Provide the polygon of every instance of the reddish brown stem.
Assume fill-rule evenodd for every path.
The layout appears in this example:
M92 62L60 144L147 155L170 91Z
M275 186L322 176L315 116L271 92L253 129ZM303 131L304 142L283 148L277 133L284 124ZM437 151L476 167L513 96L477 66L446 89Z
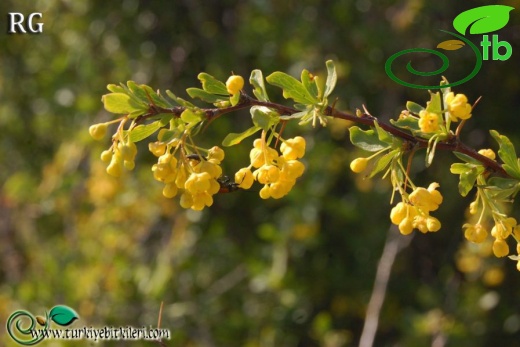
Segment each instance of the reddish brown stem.
M403 140L409 143L411 148L420 149L428 147L428 140L416 137L407 132L392 125L379 120L375 117L367 113L363 113L360 117L346 112L340 111L328 105L323 112L324 115L357 123L373 127L376 120L381 128L394 136ZM225 114L254 106L264 106L269 108L275 110L282 115L290 115L299 112L298 110L293 108L272 102L257 100L242 92L240 101L237 105L224 108L213 108L203 109L209 122L213 121L217 118ZM498 162L482 155L472 148L463 143L458 136L453 136L447 140L438 142L436 149L462 153L482 163L489 172L505 177L510 177ZM183 107L164 108L151 104L147 113L137 118L135 123L140 123L161 113L171 113L178 118L185 108Z

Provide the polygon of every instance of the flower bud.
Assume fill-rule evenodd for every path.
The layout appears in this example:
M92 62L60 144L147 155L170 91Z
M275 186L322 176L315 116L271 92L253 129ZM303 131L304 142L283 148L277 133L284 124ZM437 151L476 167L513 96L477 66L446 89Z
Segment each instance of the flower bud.
M350 165L351 170L356 173L359 173L365 170L367 166L368 162L368 159L366 158L357 158L353 160Z
M89 133L93 139L98 140L102 140L106 134L107 130L107 126L108 127L106 123L98 123L100 124L96 124L89 127Z
M241 76L235 75L231 75L226 82L226 87L229 94L234 95L240 92L244 85L244 80Z

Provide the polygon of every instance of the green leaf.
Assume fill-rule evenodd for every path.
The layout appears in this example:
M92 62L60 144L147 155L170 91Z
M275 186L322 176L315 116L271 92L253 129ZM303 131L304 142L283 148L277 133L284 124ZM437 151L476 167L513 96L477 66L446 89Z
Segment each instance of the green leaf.
M196 106L190 102L178 97L173 93L169 90L166 90L166 92L167 96L177 103L178 105L192 108Z
M520 165L516 153L515 149L508 137L501 135L495 130L490 130L490 133L493 137L498 143L500 147L498 151L499 158L504 162L503 168L507 173L513 177L520 179Z
M287 74L278 71L273 73L266 77L267 82L275 86L282 88L284 99L292 98L295 102L305 104L313 104L319 101L312 97L302 83L297 80L293 77Z
M122 93L126 94L126 90L122 87L114 84L109 84L108 86L107 84L107 89L112 92L115 93Z
M488 181L488 185L485 188L491 198L498 200L503 200L513 198L518 192L520 188L520 183L517 179L513 179L498 177L493 177Z
M280 116L280 119L283 120L298 119L303 117L308 114L312 112L312 110L304 110L306 111L297 112L290 115L284 115Z
M388 144L380 140L376 132L372 129L364 131L357 126L353 126L349 128L350 136L350 141L356 146L362 149L372 152L376 152L389 147Z
M442 112L442 108L440 92L435 92L437 93L430 92L430 100L427 104L426 109L429 112L436 113L440 115Z
M265 85L263 77L261 70L256 69L251 72L250 80L250 84L254 87L253 92L257 99L261 101L269 101L269 100L265 87Z
M181 133L178 129L173 129L175 130L168 130L160 134L161 136L157 137L159 141L168 143L169 142L180 137Z
M191 98L198 98L205 102L210 103L215 103L220 101L224 101L228 99L227 96L218 95L212 94L202 89L198 88L188 88L186 90L188 94Z
M250 111L254 125L263 129L267 131L274 124L278 123L279 119L279 115L275 112L264 106L252 106Z
M238 104L240 100L241 96L240 92L235 94L228 98L232 107Z
M145 111L147 110L136 110L134 111L133 111L128 114L128 118L130 119L134 119L141 115L142 115L147 112Z
M334 63L331 59L326 62L327 72L327 77L325 85L325 91L323 97L326 98L332 93L335 87L337 80L337 75Z
M138 142L148 137L154 133L163 126L160 121L156 121L145 125L139 125L133 128L129 133L129 138L131 142Z
M199 73L198 78L201 81L203 89L209 93L212 94L229 95L225 84L212 76L206 73Z
M151 98L152 102L157 106L167 108L171 106L167 101L150 87L146 85L142 84L142 85L138 86L143 89L147 95Z
M520 183L517 179L513 179L500 177L493 177L489 179L487 183L491 186L495 186L501 189L509 189L518 186Z
M458 188L461 195L466 196L473 187L478 176L483 173L486 169L478 161L477 164L469 163L455 163L451 165L450 170L451 173L460 175ZM458 156L468 157L460 153L456 152L454 153Z
M316 82L314 78L311 79L311 75L308 70L304 69L301 74L301 80L303 85L307 91L311 96L317 100L318 94L318 88L316 84Z
M414 102L410 101L409 100L406 104L406 106L407 110L414 114L418 115L421 111L425 109L424 107Z
M454 174L460 174L471 170L474 166L470 164L466 163L453 163L450 168L450 172Z
M117 114L126 114L130 113L134 111L143 110L143 107L131 99L129 95L122 93L113 93L107 94L102 96L102 101L106 110L112 113Z
M384 170L389 165L392 160L399 152L399 150L393 150L377 159L375 165L369 176L370 179L378 173Z
M157 115L150 119L159 119L160 124L164 127L165 126L174 118L174 115L169 113L162 113Z
M79 315L72 309L66 306L62 305L57 305L59 306L54 306L51 310L49 314L49 318L57 324L63 326L67 326L71 324L75 320L79 318Z
M453 152L454 155L458 158L464 161L464 162L476 165L482 165L482 163L476 159L465 154L458 152Z
M380 140L389 144L392 144L394 139L394 137L389 133L380 127L377 121L374 121L374 125L378 135L379 140Z
M456 30L463 35L466 35L466 30L471 26L469 34L484 34L498 30L504 27L509 22L509 12L515 8L513 7L502 5L487 5L485 6L477 7L460 13L453 21L453 25Z
M197 113L192 110L188 108L182 112L180 117L183 122L188 123L197 123L203 120L203 118L201 114Z
M127 85L129 89L133 94L140 102L144 102L146 104L150 103L151 97L149 98L147 94L144 89L139 86L133 81L127 81Z
M467 171L460 174L460 180L458 186L460 194L464 197L469 193L474 186L476 180L479 174L483 172L484 168L482 166L478 167L474 167Z
M401 118L397 120L390 119L391 124L397 127L413 131L419 131L420 129L419 125L418 124L418 119L410 116L408 117Z
M238 144L246 138L252 135L262 129L262 128L258 126L254 126L241 133L229 133L224 139L222 143L223 146L227 147L232 146Z

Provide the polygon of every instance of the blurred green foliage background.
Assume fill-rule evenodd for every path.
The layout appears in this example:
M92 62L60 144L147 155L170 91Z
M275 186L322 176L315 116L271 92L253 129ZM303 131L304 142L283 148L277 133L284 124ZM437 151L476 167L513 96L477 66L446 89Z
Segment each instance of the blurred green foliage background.
M334 59L339 73L337 109L353 110L365 104L370 112L384 120L397 116L408 99L425 104L428 93L398 85L386 76L383 63L393 52L416 47L433 48L446 37L437 29L452 30L452 21L459 12L488 3L484 1L463 2L412 0L278 1L258 0L100 1L44 0L27 2L3 0L0 4L0 250L0 318L3 323L14 310L25 309L39 316L58 303L73 307L81 317L75 326L156 326L161 302L165 302L161 326L172 331L167 346L357 346L378 263L389 230L390 192L388 181L366 180L347 169L351 159L363 155L348 142L348 123L335 122L322 129L288 127L286 134L304 134L308 141L307 170L290 195L279 201L262 201L256 193L240 192L216 197L214 205L201 213L181 209L176 201L161 197L162 185L153 180L150 168L154 160L145 143L140 144L136 170L117 181L107 175L99 156L110 141L94 142L88 135L88 125L111 119L100 102L108 84L132 80L185 97L185 88L198 85L197 74L203 70L224 81L232 71L247 77L252 69L259 68L266 74L279 70L298 76L302 68L323 75L326 59ZM489 257L489 247L475 248L463 242L461 228L471 196L462 199L457 193L457 178L449 173L450 153L440 153L428 171L419 157L412 168L418 184L440 181L445 201L437 214L444 226L437 234L411 236L411 243L396 256L375 342L375 346L516 346L520 338L520 276L513 261ZM477 77L454 90L466 93L471 102L484 96L463 132L463 140L477 148L492 146L487 130L494 128L518 143L520 24L518 10L513 10L509 24L498 35L513 46L513 57L506 62L486 61ZM241 131L251 124L247 111L219 118L198 140L206 146L219 144L227 133ZM6 34L8 12L42 12L43 34ZM250 141L226 150L225 172L231 174L247 164ZM457 79L473 62L471 56L452 61L447 78ZM41 346L87 346L89 342L42 341ZM0 345L15 346L1 323ZM269 88L273 100L285 102L276 88ZM98 346L123 346L131 343L111 341ZM132 346L152 346L158 343L139 341ZM499 1L504 5L517 6L516 1ZM511 214L520 219L517 206Z

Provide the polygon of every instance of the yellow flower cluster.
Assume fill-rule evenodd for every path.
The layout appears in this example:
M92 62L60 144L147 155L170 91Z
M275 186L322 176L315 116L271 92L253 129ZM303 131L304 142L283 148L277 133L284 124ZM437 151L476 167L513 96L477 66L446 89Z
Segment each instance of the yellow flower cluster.
M455 94L451 92L446 95L445 99L445 103L450 114L450 119L455 122L459 120L465 120L471 117L472 106L468 102L467 97L463 94Z
M172 198L179 194L180 189L180 205L184 208L190 208L194 210L202 210L204 207L213 205L213 195L217 194L220 189L220 185L217 180L222 174L222 170L220 164L224 157L224 151L220 148L216 146L210 149L206 158L190 159L184 158L179 161L175 156L171 154L165 143L159 142L149 143L149 149L154 155L158 157L158 162L152 166L153 175L155 179L165 184L163 191L163 195L168 198Z
M390 214L390 218L393 224L397 225L400 231L403 235L407 235L411 233L413 229L417 229L423 233L430 232L435 232L439 230L441 226L440 220L428 214L431 212L437 210L443 199L442 195L435 189L439 187L439 183L432 183L428 188L418 187L408 196L408 202L399 202L392 210Z
M281 155L273 148L269 147L263 138L256 139L253 144L253 148L250 153L250 166L239 170L235 176L235 180L240 188L249 189L255 180L264 186L260 191L260 198L265 199L272 198L277 199L281 198L289 193L295 183L297 178L303 174L305 168L303 164L298 160L304 156L306 143L304 137L296 136L295 138L284 140L280 147ZM251 172L251 168L257 169Z
M493 254L497 257L504 257L509 255L510 249L508 242L509 237L515 238L517 244L517 255L511 258L517 260L517 268L520 272L520 226L515 218L506 216L500 213L493 214L494 225L490 232L493 239L492 250ZM487 240L489 233L481 221L484 217L487 206L484 206L479 195L477 195L477 199L469 204L469 213L475 215L480 212L481 214L477 224L467 223L463 225L464 236L469 241L475 243L483 243ZM479 153L491 159L495 159L495 153L489 149L479 151Z
M102 161L109 163L106 169L108 174L114 177L120 177L124 169L129 170L133 170L135 166L135 157L137 153L137 148L134 142L129 141L125 142L120 141L115 143L111 148L102 152L101 157Z

